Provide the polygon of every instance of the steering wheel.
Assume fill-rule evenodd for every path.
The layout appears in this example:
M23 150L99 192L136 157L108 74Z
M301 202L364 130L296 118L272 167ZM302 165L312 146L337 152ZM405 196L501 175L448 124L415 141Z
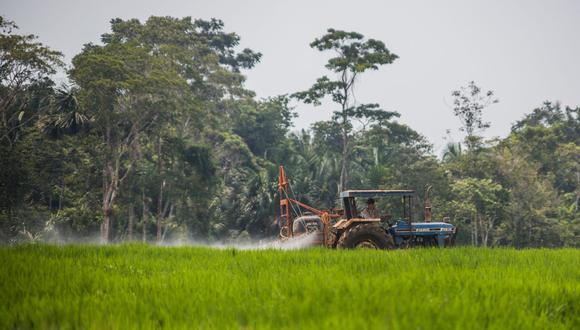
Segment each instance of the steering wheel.
M394 219L393 218L392 214L383 214L381 215L380 216L381 222L385 222L390 225L390 220Z

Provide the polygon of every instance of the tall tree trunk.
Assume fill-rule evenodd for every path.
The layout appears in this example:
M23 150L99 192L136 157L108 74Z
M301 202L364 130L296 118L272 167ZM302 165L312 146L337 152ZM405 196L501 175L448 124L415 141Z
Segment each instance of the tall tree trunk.
M101 243L108 243L110 236L110 231L113 209L117 194L120 181L119 175L120 165L120 160L118 159L108 162L103 171L103 195L102 200L103 222L101 225Z
M126 167L122 165L123 158L131 146L135 149L135 144L139 137L138 125L133 125L129 134L120 140L115 139L112 133L112 126L110 123L110 119L107 115L106 120L104 140L106 146L103 173L103 193L102 200L103 222L101 225L101 241L106 244L109 240L113 207L121 184L127 177L130 173L135 160L134 155L129 155L130 164Z
M479 216L476 219L476 223L475 230L476 230L475 234L476 242L476 246L480 246L481 245L480 240L480 234L481 223L480 225L481 220Z
M488 245L488 240L490 229L488 226L490 225L485 223L483 225L481 242L483 247L487 247Z
M356 74L349 79L347 70L343 70L341 76L341 80L343 84L342 93L343 99L341 104L342 116L342 142L341 165L341 170L339 182L339 192L347 189L348 176L349 146L348 132L349 122L348 118L347 111L349 104L349 88L353 85Z
M477 215L476 213L471 215L471 234L472 244L473 246L477 246L477 224L478 218L477 220Z
M161 241L164 241L168 230L168 226L164 226L166 227L164 228ZM171 218L173 213L174 207L173 203L169 209L168 218ZM166 211L164 212L167 212L167 206L169 205L169 201L166 205L165 209Z
M347 189L348 171L347 173L348 153L348 138L346 133L343 133L343 145L341 159L341 169L339 186L339 192Z
M483 221L482 228L483 226L482 233L482 245L485 247L489 246L489 240L490 234L493 230L496 218L494 217L489 217L491 218L487 218L487 221Z
M111 210L103 206L103 221L101 225L101 243L108 243L109 239L109 228L110 222Z
M61 185L61 187L59 196L58 209L59 213L62 209L62 206L63 202L65 187L64 178L62 178Z
M156 221L157 229L157 236L156 234L157 243L161 242L162 236L162 229L163 207L163 196L165 181L162 177L163 172L162 149L162 140L160 135L158 138L157 153L158 158L157 165L158 175L160 179L160 183L158 200L157 207L157 217Z
M100 228L101 239L101 243L108 243L109 233L110 216L112 212L109 202L109 183L107 182L108 178L106 174L106 169L103 174L103 186L104 186L103 190L102 203L103 221Z
M576 204L575 215L580 205L580 171L576 171L576 191L575 206Z
M133 236L134 216L134 205L132 201L131 201L128 207L128 229L127 227L128 240L131 241L133 240Z
M142 243L146 243L147 230L147 226L148 216L146 202L145 195L145 191L143 187L142 194Z
M112 126L108 125L108 119L105 132L105 140L107 149L106 156L107 158L104 164L103 173L103 188L102 203L103 221L101 225L101 243L107 243L109 239L110 216L112 212L111 205L113 187L113 182L112 178L113 176L111 164L111 155L113 150L111 136L111 127Z
M474 232L473 228L473 224L472 223L471 233L470 237L471 236L472 245L475 246Z
M521 248L521 240L522 242L521 231L523 230L522 221L521 217L519 213L515 211L516 207L512 204L515 202L512 202L510 206L512 210L511 214L511 218L514 219L515 224L514 233L513 238L514 236L514 244L516 248L517 249Z
M157 234L156 238L158 243L161 241L162 231L163 209L163 196L164 186L165 180L161 180L160 188L158 200L158 210L156 218Z

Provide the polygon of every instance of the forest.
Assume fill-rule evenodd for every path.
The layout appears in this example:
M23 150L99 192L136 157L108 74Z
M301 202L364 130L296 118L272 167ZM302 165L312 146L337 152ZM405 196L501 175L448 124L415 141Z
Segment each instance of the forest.
M39 42L36 36L21 34L15 21L0 16L0 242L5 245L20 242L114 242L135 241L161 244L180 241L239 242L277 236L278 167L284 164L297 200L322 208L340 207L338 192L347 189L416 189L415 219L421 219L426 186L433 186L432 203L434 219L446 219L459 227L458 245L528 247L580 247L580 107L547 100L513 124L506 138L484 139L484 131L494 123L485 122L483 114L502 98L472 81L449 91L450 109L462 126L463 141L449 142L442 154L435 154L433 146L421 133L400 122L402 114L382 109L389 106L362 102L353 97L354 88L365 77L364 73L397 64L398 55L387 48L386 41L332 28L312 36L311 48L327 58L326 74L306 89L261 99L245 87L245 72L258 65L263 56L258 50L240 49L240 35L227 31L223 21L152 16L145 21L113 19L98 44L89 43L66 65L62 53ZM304 130L294 129L295 108L304 103L334 110L331 117ZM67 83L55 83L54 75L66 71Z

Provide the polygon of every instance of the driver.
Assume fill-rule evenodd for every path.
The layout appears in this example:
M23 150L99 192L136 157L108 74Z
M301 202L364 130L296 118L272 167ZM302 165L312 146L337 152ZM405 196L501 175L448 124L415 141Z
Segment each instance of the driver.
M368 219L372 218L375 219L380 217L378 211L375 206L375 200L371 198L370 197L367 201L367 207L362 210L360 214L362 218Z

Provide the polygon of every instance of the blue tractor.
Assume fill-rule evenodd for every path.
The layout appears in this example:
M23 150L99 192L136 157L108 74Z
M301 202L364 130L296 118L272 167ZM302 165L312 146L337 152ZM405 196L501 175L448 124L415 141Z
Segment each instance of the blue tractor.
M412 218L412 209L415 190L348 190L340 192L343 208L329 211L320 210L289 197L289 186L283 167L280 167L279 183L280 199L280 239L284 241L305 235L313 238L312 245L321 245L332 248L364 248L385 249L404 248L418 246L433 246L444 247L453 245L457 231L454 225L445 221L437 222L431 221L431 208L429 200L430 187L426 190L425 199L424 222L415 222ZM375 212L371 212L357 205L357 201L366 204L374 204L375 199L386 199L385 206L394 211L399 211L397 216Z

